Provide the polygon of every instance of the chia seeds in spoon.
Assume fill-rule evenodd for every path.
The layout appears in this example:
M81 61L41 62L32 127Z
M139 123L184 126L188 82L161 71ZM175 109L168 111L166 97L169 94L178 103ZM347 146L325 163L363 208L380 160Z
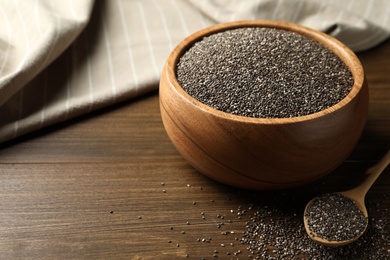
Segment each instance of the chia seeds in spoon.
M331 193L322 195L314 199L313 203L309 205L305 214L310 232L311 231L317 236L332 241L341 241L355 238L360 235L364 231L367 224L367 219L362 212L352 200L338 193Z
M186 92L199 101L215 109L232 114L257 118L285 118L301 116L315 113L330 107L341 101L351 90L353 83L352 74L343 62L332 52L320 44L297 33L279 29L255 27L247 27L224 31L208 36L197 42L184 53L178 62L176 70L178 82Z

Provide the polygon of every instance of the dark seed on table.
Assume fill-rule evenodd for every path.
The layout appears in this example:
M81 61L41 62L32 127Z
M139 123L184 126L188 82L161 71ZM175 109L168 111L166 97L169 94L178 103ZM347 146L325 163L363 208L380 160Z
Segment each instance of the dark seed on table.
M366 259L370 260L385 259L390 259L390 223L388 217L387 203L367 203L368 211L376 211L376 219L371 218L366 232L354 243L338 248L328 248L320 245L311 240L305 231L302 220L302 209L296 206L295 198L286 197L282 195L276 199L270 202L259 200L246 206L240 205L232 211L243 220L235 222L233 227L230 220L223 226L221 217L231 212L231 208L226 208L224 212L218 207L218 213L211 214L213 208L207 208L209 222L204 220L200 225L216 225L220 227L220 235L212 238L208 236L216 232L210 229L210 233L203 233L196 239L198 247L214 246L219 249L219 254L211 251L209 257L214 256L223 258L227 255L237 258L245 254L243 249L247 250L248 258L259 259ZM190 250L196 252L197 248L192 248L185 246L187 251L181 251L183 255L188 252L193 258L194 254ZM205 217L205 211L200 211L200 216ZM198 224L191 222L191 226L195 228ZM390 198L390 192L382 197ZM176 244L177 247L183 248L183 244ZM207 205L209 206L218 206L218 203ZM237 229L239 225L243 225L241 230ZM224 231L225 226L230 231ZM190 222L184 220L182 224ZM277 203L282 200L282 205ZM174 230L173 225L169 229ZM174 243L170 239L168 243Z
M355 242L345 246L336 248L329 248L318 244L311 240L305 231L302 221L301 212L292 211L288 206L276 207L266 205L255 207L253 205L250 214L244 214L241 216L247 218L246 227L241 239L238 240L246 246L249 253L253 255L255 259L359 259L390 259L390 254L389 250L390 242L389 236L390 232L390 224L387 217L386 208L382 204L376 207L382 211L377 219L371 218L367 229L364 235ZM373 210L372 206L368 205L368 210Z

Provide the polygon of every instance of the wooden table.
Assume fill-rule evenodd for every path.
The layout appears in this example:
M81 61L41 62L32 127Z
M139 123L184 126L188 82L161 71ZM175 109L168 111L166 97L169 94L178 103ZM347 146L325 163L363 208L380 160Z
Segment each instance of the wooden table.
M314 196L323 192L344 190L360 182L366 168L378 161L390 146L390 40L373 49L359 54L366 71L370 90L370 103L369 116L363 135L356 148L346 162L323 180L301 188L287 191L255 192L231 188L215 182L198 173L177 153L166 134L160 118L157 92L49 128L1 145L0 150L0 259L167 259L186 257L197 259L218 257L222 259L237 258L245 259L249 256L248 245L240 243L251 210L240 216L240 209L247 208L251 205L277 205L281 211L288 204L293 207L299 223L304 205ZM383 174L367 196L367 202L380 210L370 208L370 216L390 222L390 214L383 216L381 209L390 209L389 195L390 189L390 167ZM390 249L390 244L384 243L385 248Z

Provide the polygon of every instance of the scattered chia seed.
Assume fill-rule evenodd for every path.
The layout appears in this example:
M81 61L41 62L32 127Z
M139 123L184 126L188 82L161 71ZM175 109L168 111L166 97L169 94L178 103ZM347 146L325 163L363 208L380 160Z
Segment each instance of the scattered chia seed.
M279 29L254 27L234 29L210 35L197 42L184 53L178 62L176 70L178 82L186 92L199 101L218 110L237 115L258 118L286 118L306 115L318 112L334 105L343 99L352 88L353 80L351 72L341 60L331 51L315 41L296 33Z
M332 241L339 241L352 239L360 235L364 230L367 224L367 219L362 212L352 200L338 193L328 193L315 198L308 208L305 214L308 224L309 229L317 236Z
M390 237L389 206L390 192L379 193L367 200L367 208L369 212L376 213L371 215L367 230L356 242L337 248L323 246L316 243L307 235L302 221L303 215L303 209L307 201L306 196L303 200L299 194L288 192L256 192L240 190L236 197L229 188L228 192L234 196L230 202L216 197L214 193L209 193L210 197L197 189L184 189L190 194L182 204L189 209L194 198L201 193L201 201L215 198L215 203L198 203L198 214L190 215L185 212L176 212L183 217L181 224L168 222L166 227L179 232L166 232L168 242L166 246L177 247L177 254L188 254L194 259L212 259L215 254L215 258L230 259L235 258L246 259L361 259L367 260L390 259ZM228 215L240 217L241 220L221 222ZM207 219L200 220L199 215L203 218L207 215ZM382 202L374 201L379 197Z
M371 219L366 232L355 242L345 246L333 248L320 245L310 239L306 233L299 213L291 214L290 210L285 207L283 211L279 207L263 206L259 205L250 215L247 215L246 227L240 242L246 245L249 253L257 259L373 259L390 259L390 253L386 250L390 245L390 240L387 235L389 232L387 217L383 217L379 219Z

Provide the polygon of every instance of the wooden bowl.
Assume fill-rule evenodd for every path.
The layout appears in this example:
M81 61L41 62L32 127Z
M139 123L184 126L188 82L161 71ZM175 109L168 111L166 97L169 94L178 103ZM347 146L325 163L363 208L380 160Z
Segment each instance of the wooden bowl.
M160 106L163 123L169 137L179 152L195 169L213 179L231 186L250 189L278 189L289 188L313 182L329 173L342 163L350 154L360 137L365 124L368 108L368 89L362 65L353 52L337 40L323 33L295 24L272 21L241 21L212 26L195 33L182 41L173 51L167 59L160 81ZM254 118L230 114L216 110L198 101L183 90L176 79L176 66L179 59L186 50L205 36L231 29L254 26L277 28L295 32L320 43L335 53L349 68L353 76L354 84L349 94L336 105L316 113L304 116L289 118Z

